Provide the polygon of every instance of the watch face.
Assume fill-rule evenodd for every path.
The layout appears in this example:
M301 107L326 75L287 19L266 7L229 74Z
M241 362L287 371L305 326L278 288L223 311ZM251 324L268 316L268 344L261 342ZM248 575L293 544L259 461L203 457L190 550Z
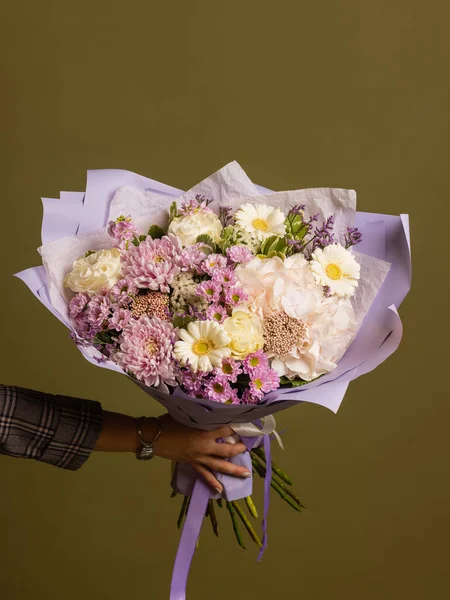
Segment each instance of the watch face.
M136 458L140 460L149 460L153 458L154 456L154 452L152 447L146 447L144 445L136 455Z

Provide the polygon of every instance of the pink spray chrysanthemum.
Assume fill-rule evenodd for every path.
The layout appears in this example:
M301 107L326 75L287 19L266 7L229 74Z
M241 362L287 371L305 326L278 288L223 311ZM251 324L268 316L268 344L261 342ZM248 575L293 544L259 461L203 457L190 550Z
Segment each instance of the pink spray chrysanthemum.
M218 269L223 270L227 265L227 258L220 254L216 254L212 253L203 260L202 265L203 271L212 277Z
M172 324L155 317L142 316L139 320L132 320L124 329L119 339L120 348L116 355L117 364L146 385L155 387L168 393L168 386L176 386L176 362L173 355L173 349L176 337L175 330Z
M85 293L78 293L70 300L69 307L69 315L71 319L75 319L81 315L81 314L86 308L90 300L89 294Z
M139 246L133 246L128 250L122 253L122 266L125 277L132 279L138 287L168 293L170 290L169 286L172 282L175 276L179 274L181 269L178 263L178 258L183 250L177 236L169 235L155 240L148 238L142 242Z
M230 383L236 383L238 375L242 374L242 369L239 362L231 358L224 358L221 366L215 369L214 373L221 376L225 376Z
M208 399L219 402L226 402L229 398L231 394L231 388L225 376L221 375L215 377L208 381L205 387L205 391Z
M119 308L113 312L113 316L109 320L108 324L110 329L114 329L119 332L123 330L125 326L129 323L132 317L131 311L125 308Z
M216 270L213 274L213 280L216 281L225 287L231 286L235 286L237 279L235 272L232 268L221 268Z
M199 371L195 373L193 372L188 368L181 368L180 372L180 376L181 386L184 391L191 396L196 397L203 398L205 394L204 393L204 387L206 382L210 377L210 373L206 373Z
M249 386L250 395L257 400L259 400L263 397L265 393L278 389L280 382L279 376L273 369L269 368L259 367L254 370L251 375L251 380Z
M225 299L226 303L232 306L236 306L246 301L248 297L244 289L238 286L233 286L226 291Z
M215 321L219 323L223 323L223 321L229 316L224 306L217 304L212 304L207 308L206 313L206 317L208 320Z
M212 280L208 280L201 283L197 286L195 293L199 296L204 298L210 302L218 302L222 289L221 285L216 282Z
M248 355L244 358L243 363L243 367L244 373L251 375L257 368L267 368L269 365L269 361L267 356L261 349L256 352Z
M232 246L226 250L227 256L230 261L237 264L240 263L244 263L248 262L254 258L253 254L250 251L247 247L243 246Z
M115 305L124 307L128 305L131 301L133 296L134 296L138 293L138 289L131 280L125 279L121 279L110 289L110 293L111 301Z
M203 274L202 264L205 258L205 253L201 251L199 244L194 244L184 248L178 258L178 263L182 271L194 271L199 274Z
M111 313L111 305L108 297L102 293L99 293L92 297L87 310L88 317L90 322L94 327L101 328L106 320L108 320Z

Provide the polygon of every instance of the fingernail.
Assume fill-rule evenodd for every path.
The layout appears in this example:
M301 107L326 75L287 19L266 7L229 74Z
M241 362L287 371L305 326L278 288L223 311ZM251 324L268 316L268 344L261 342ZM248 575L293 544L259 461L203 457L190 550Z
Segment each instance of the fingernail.
M222 494L222 489L218 487L216 487L215 490L218 494Z
M251 473L247 471L247 472L242 473L241 476L241 477L245 478L249 478L251 477Z

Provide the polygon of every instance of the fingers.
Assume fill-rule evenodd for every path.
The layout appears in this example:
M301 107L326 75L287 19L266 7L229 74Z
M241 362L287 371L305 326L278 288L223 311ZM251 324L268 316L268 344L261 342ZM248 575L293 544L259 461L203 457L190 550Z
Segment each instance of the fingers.
M234 430L231 427L227 426L223 426L213 431L209 432L211 436L215 439L224 438L235 434Z
M215 457L208 457L201 458L201 462L211 470L223 473L232 476L244 478L251 477L251 473L244 467L235 465L222 459Z
M232 443L215 443L213 448L211 450L211 454L217 456L227 458L231 458L243 453L247 450L243 443L230 444Z
M214 491L220 494L222 493L223 489L221 485L212 472L207 468L201 465L197 464L193 464L192 466L195 470Z

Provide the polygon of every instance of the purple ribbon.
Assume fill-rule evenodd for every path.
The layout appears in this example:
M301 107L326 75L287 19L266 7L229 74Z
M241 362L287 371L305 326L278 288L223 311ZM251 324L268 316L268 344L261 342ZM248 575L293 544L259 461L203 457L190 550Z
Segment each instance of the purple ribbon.
M170 600L185 600L187 582L191 564L209 500L216 497L202 479L197 478L193 486L191 498L180 539L174 566L171 585ZM272 477L270 436L264 436L263 441L267 465L264 486L264 514L262 524L263 535L262 546L257 560L260 561L267 547L268 538L267 533L267 520L270 498L270 486ZM236 499L248 496L248 484L250 480L241 480L223 475L220 479L224 487L226 499ZM254 437L252 438L241 438L249 452L261 438ZM228 480L232 480L233 486L231 494L227 493ZM241 487L241 495L235 493ZM176 481L176 475L173 480Z

